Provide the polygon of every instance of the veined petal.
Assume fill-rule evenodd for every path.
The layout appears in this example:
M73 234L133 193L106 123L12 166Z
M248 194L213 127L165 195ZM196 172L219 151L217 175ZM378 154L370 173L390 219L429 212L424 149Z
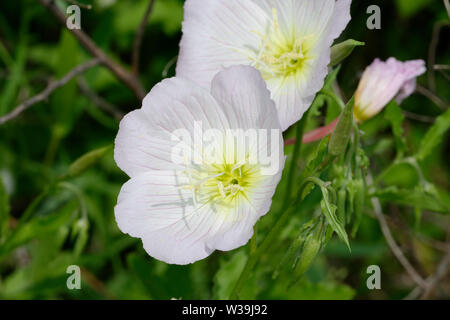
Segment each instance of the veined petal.
M249 66L235 66L220 72L212 82L212 93L183 79L169 79L156 86L144 100L142 109L131 112L122 122L116 142L115 157L120 167L130 175L131 179L122 187L115 210L116 221L123 232L142 239L145 250L152 256L168 263L187 264L204 258L216 250L230 250L245 244L252 235L254 225L261 216L267 213L284 165L283 142L276 109L259 71ZM193 124L199 120L205 130L214 128L214 137L221 138L229 130L239 129L261 134L259 130L273 131L266 141L256 140L246 149L249 153L240 160L232 156L230 161L214 163L189 161L176 165L170 151L173 147L171 136L174 130L185 129L188 134L195 135L197 130ZM227 139L221 146L227 156L229 151ZM205 152L203 146L198 148L194 142L193 148ZM223 160L223 156L213 157L207 159Z
M319 35L326 31L331 21L336 23L339 19L338 18L342 13L346 14L341 10L342 0L337 1L333 0L316 0L312 1L308 0L254 0L254 2L260 6L271 17L274 8L277 11L279 24L282 30L291 37L307 36L311 34ZM340 24L336 26L338 30L333 30L330 36L336 38L345 27L349 20L344 25ZM336 8L339 8L339 12L334 17Z
M202 259L209 255L214 250L205 246L205 241L201 241L203 237L209 237L208 231L217 222L208 205L195 210L190 192L178 187L183 184L179 182L179 176L173 172L157 171L150 171L129 180L122 188L115 211L116 220L121 231L142 239L145 250L152 256L167 263L186 264Z
M352 0L337 0L335 6L332 18L329 24L330 35L329 36L330 41L330 45L335 39L339 37L351 19L350 10Z
M252 236L254 231L253 227L260 216L256 214L255 210L249 202L244 202L238 207L237 207L234 213L237 223L230 220L228 222L229 228L224 232L208 240L208 245L222 251L226 251L233 250L246 244Z
M267 177L248 200L243 200L229 211L223 212L208 204L194 206L191 193L181 188L185 179L173 171L163 171L159 170L147 172L131 179L122 187L115 210L115 217L121 231L142 239L145 250L153 257L171 264L188 264L204 258L211 254L214 250L231 250L246 244L253 234L253 226L260 217L267 213L270 207L272 197L281 174L271 177Z
M227 67L240 64L253 66L260 70L267 83L273 99L279 112L279 118L283 131L298 120L309 107L314 96L322 86L327 73L330 56L330 47L335 38L341 33L350 19L350 0L257 0L212 0L208 1L196 0L187 0L185 7L185 19L183 25L183 36L180 46L180 52L177 68L177 75L186 77L204 86L208 85L216 73Z
M272 166L271 174L280 173L284 166L283 144L282 132L275 104L270 97L270 93L259 71L254 68L246 66L236 66L227 69L219 73L213 80L211 86L212 94L223 108L232 129L241 129L244 133L248 133L248 130L253 131L257 139L256 143L249 146L249 152L257 155L258 159L269 159L273 162L265 164ZM267 143L260 143L262 138Z
M180 168L172 162L171 158L172 150L176 143L172 141L168 131L162 131L155 122L153 118L149 118L142 109L132 111L121 120L118 134L115 140L114 158L117 164L128 176L132 177L145 172L162 168L175 170Z
M189 0L185 2L184 11L185 16L182 27L183 35L180 45L180 51L176 71L177 75L193 80L208 89L212 79L220 71L227 67L243 64L249 64L248 55L257 50L260 44L260 38L257 33L264 33L268 19L264 11L251 1L244 1L232 0L228 1L218 0Z
M270 93L259 71L254 68L246 66L235 66L217 74L212 81L211 86L211 90L212 94L222 107L223 111L230 120L230 124L231 128L248 129L279 129L280 126L275 105L270 97Z
M153 88L143 101L142 109L133 111L124 117L120 124L119 132L115 142L115 160L119 167L131 177L144 172L157 169L172 170L180 169L179 163L183 163L183 158L174 161L172 151L178 142L174 138L174 133L183 128L193 137L196 121L205 129L213 128L224 129L230 126L221 108L209 92L189 81L177 78L164 80Z

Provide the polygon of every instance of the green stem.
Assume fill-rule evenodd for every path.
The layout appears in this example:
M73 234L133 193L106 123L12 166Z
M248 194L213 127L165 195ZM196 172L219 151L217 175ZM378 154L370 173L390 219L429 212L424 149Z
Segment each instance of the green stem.
M301 151L302 143L302 138L304 133L309 112L310 110L306 111L301 120L297 123L296 132L296 137L293 154L291 163L289 168L286 187L285 191L285 195L282 207L282 211L285 211L289 205L291 199L292 191L292 187L295 176L296 171L298 164L298 159L300 155Z
M51 184L45 188L31 203L26 209L19 219L18 223L15 229L17 230L21 226L28 221L31 216L39 205L40 205L43 200L52 190L54 186L55 185Z
M327 90L323 89L319 91L319 94L322 94L329 97L335 101L339 106L342 109L340 110L344 110L345 106L345 104L334 92Z
M250 256L254 255L257 249L257 229L256 224L254 228L254 233L250 241Z
M239 298L239 293L244 285L252 270L262 255L262 254L266 253L270 246L274 243L280 232L285 223L289 217L298 207L298 203L296 202L287 210L283 212L281 216L277 221L266 237L261 244L256 250L249 258L230 296L230 299L234 300Z
M309 109L297 124L296 139L292 160L288 174L288 178L285 196L280 216L281 215L266 237L261 244L252 254L248 259L246 264L230 296L230 299L236 299L239 297L239 293L254 267L259 260L262 254L265 253L274 242L276 238L279 234L286 221L291 214L297 207L297 203L295 203L288 209L291 199L292 191L292 187L296 173L298 159L300 155L303 135L309 113Z

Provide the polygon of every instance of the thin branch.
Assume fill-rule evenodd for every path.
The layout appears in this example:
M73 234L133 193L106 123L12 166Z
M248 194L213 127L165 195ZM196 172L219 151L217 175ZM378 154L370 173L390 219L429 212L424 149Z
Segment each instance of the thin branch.
M104 99L91 89L85 80L81 77L80 77L77 82L82 93L89 98L92 102L94 104L106 112L112 115L116 120L121 120L125 114L122 112L115 106Z
M434 70L450 70L450 65L445 65L438 64L434 65Z
M150 0L147 8L136 34L133 45L132 62L132 70L133 74L137 76L139 73L140 54L140 50L144 33L147 23L154 6L155 0Z
M107 299L113 300L118 298L114 296L114 295L110 293L108 289L103 282L96 277L96 276L86 269L86 268L82 267L81 270L82 275L83 273L83 280L96 292Z
M450 264L450 249L448 252L441 261L438 266L435 273L428 278L427 279L427 286L424 292L421 297L421 299L428 299L434 290L438 285L440 282L446 275L448 271Z
M46 89L40 93L27 100L18 106L9 113L4 116L0 117L0 126L8 121L13 119L32 106L37 103L45 100L57 89L63 86L69 82L73 78L83 73L92 67L96 66L100 63L100 59L96 58L83 64L79 65L73 69L62 78L60 80L49 83Z
M116 77L132 90L137 98L141 100L145 97L145 91L138 78L137 78L130 72L107 56L92 40L82 29L72 29L70 30L79 41L84 48L93 56L99 58L106 67L111 70ZM66 27L66 15L55 5L54 0L37 0L44 6L51 11L54 16Z
M434 64L435 65L437 46L438 46L440 31L443 27L449 25L449 21L440 21L435 23L433 30L432 39L429 46L428 59L428 69L429 67L428 75L428 86L431 90L432 91L436 91L435 71L433 68Z
M444 101L432 91L420 85L417 85L416 90L419 93L428 98L433 102L443 111L445 111L450 106L449 103Z
M431 247L435 249L436 250L443 252L447 252L450 248L450 244L437 240L430 238L422 234L418 233L414 234L410 231L411 235L413 235L417 236L418 240Z
M412 290L410 294L403 299L407 300L414 300L419 298L422 299L428 299L434 290L439 284L441 280L445 277L449 269L450 265L450 251L447 247L447 254L443 257L441 261L438 265L435 272L426 279L426 285L424 289L418 286Z
M439 284L441 280L445 277L449 270L450 264L450 225L447 229L447 243L446 241L447 249L446 254L438 265L434 274L433 274L427 278L427 287L422 294L421 299L428 299L434 290Z
M436 65L435 64L434 69L439 72L449 81L450 81L450 77L446 72L446 71L450 71L450 65Z
M404 114L406 118L422 122L427 123L433 123L435 122L435 118L430 116L422 115L403 110L403 114Z
M372 197L371 201L373 206L375 215L379 222L381 230L392 252L397 259L404 268L411 278L418 286L422 288L426 288L426 283L422 276L418 273L405 256L393 237L386 220L382 211L381 203L377 197ZM370 186L373 182L373 177L369 174L367 178Z

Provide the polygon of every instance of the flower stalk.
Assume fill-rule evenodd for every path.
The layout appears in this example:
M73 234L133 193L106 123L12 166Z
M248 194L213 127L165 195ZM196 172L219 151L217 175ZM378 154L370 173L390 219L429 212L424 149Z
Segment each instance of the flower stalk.
M264 240L262 242L248 259L236 283L230 296L230 299L239 299L239 294L244 284L255 266L261 257L263 253L267 252L267 251L274 242L276 238L279 234L286 221L297 208L300 202L303 201L302 192L305 185L303 184L300 188L300 192L298 193L300 200L290 204L292 191L293 179L296 173L298 159L301 152L302 139L308 116L308 110L301 120L297 124L296 139L292 161L289 170L288 179L285 196L282 209L279 218Z

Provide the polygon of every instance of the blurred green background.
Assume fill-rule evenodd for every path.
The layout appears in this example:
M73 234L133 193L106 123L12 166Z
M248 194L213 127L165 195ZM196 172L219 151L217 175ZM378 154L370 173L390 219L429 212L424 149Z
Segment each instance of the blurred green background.
M46 102L37 104L17 118L0 127L0 176L4 190L0 194L0 223L3 215L4 223L0 225L0 299L200 299L227 298L248 256L248 246L229 252L216 252L206 259L187 266L173 266L157 261L146 254L140 241L120 232L115 222L113 209L121 186L128 178L115 166L111 149L95 167L68 181L64 188L47 189L55 178L66 173L71 163L89 151L112 144L118 129L118 120L99 106L86 92L86 87L114 107L118 115L140 107L140 101L108 69L98 66L53 93ZM275 282L270 276L306 214L314 208L320 199L319 194L293 215L277 243L264 257L245 286L241 298L267 299L401 299L415 287L390 251L370 210L364 215L359 233L351 239L352 253L343 244L334 238L316 260L306 276L296 285L286 289L289 274L282 274ZM0 1L0 116L10 111L20 103L43 90L51 79L58 79L90 57L77 40L49 11L34 0ZM384 59L393 56L401 60L427 59L434 26L439 21L449 21L441 0L396 0L374 1L359 0L352 3L352 19L341 39L351 38L365 42L366 46L357 48L343 64L338 79L344 96L348 98L354 93L363 69L377 57ZM134 37L148 4L148 0L87 0L79 2L92 4L92 10L82 9L81 26L107 54L129 68ZM140 79L147 91L166 76L173 76L183 16L183 0L157 0L145 31L141 52ZM446 240L449 217L424 210L420 220L412 207L386 203L385 208L397 239L415 267L425 276L433 272L442 253L429 243ZM376 173L391 163L395 156L395 141L385 116L381 114L364 125L363 145ZM407 111L404 129L408 148L414 152L434 119L443 111L428 98L416 93L401 106ZM421 163L427 179L434 182L448 202L450 142L447 135L431 156ZM418 176L407 167L400 166L385 179L384 184L410 187L417 184ZM435 63L450 65L449 26L442 28ZM70 264L82 267L82 290L68 290L66 269ZM367 30L367 6L378 3L382 14L382 30ZM366 268L374 263L382 269L382 290L368 290ZM450 101L449 81L437 71L435 92L443 100ZM332 120L338 115L330 108L309 124L310 128ZM258 241L273 223L274 215L269 213L258 225ZM16 231L19 219L40 194L42 200L36 203L29 219ZM447 277L440 288L443 297L450 297L450 282ZM283 195L277 192L271 213L278 209ZM310 157L315 143L304 148L302 158ZM427 75L417 81L428 88ZM68 2L56 1L61 8L68 6ZM14 236L5 246L5 237Z

